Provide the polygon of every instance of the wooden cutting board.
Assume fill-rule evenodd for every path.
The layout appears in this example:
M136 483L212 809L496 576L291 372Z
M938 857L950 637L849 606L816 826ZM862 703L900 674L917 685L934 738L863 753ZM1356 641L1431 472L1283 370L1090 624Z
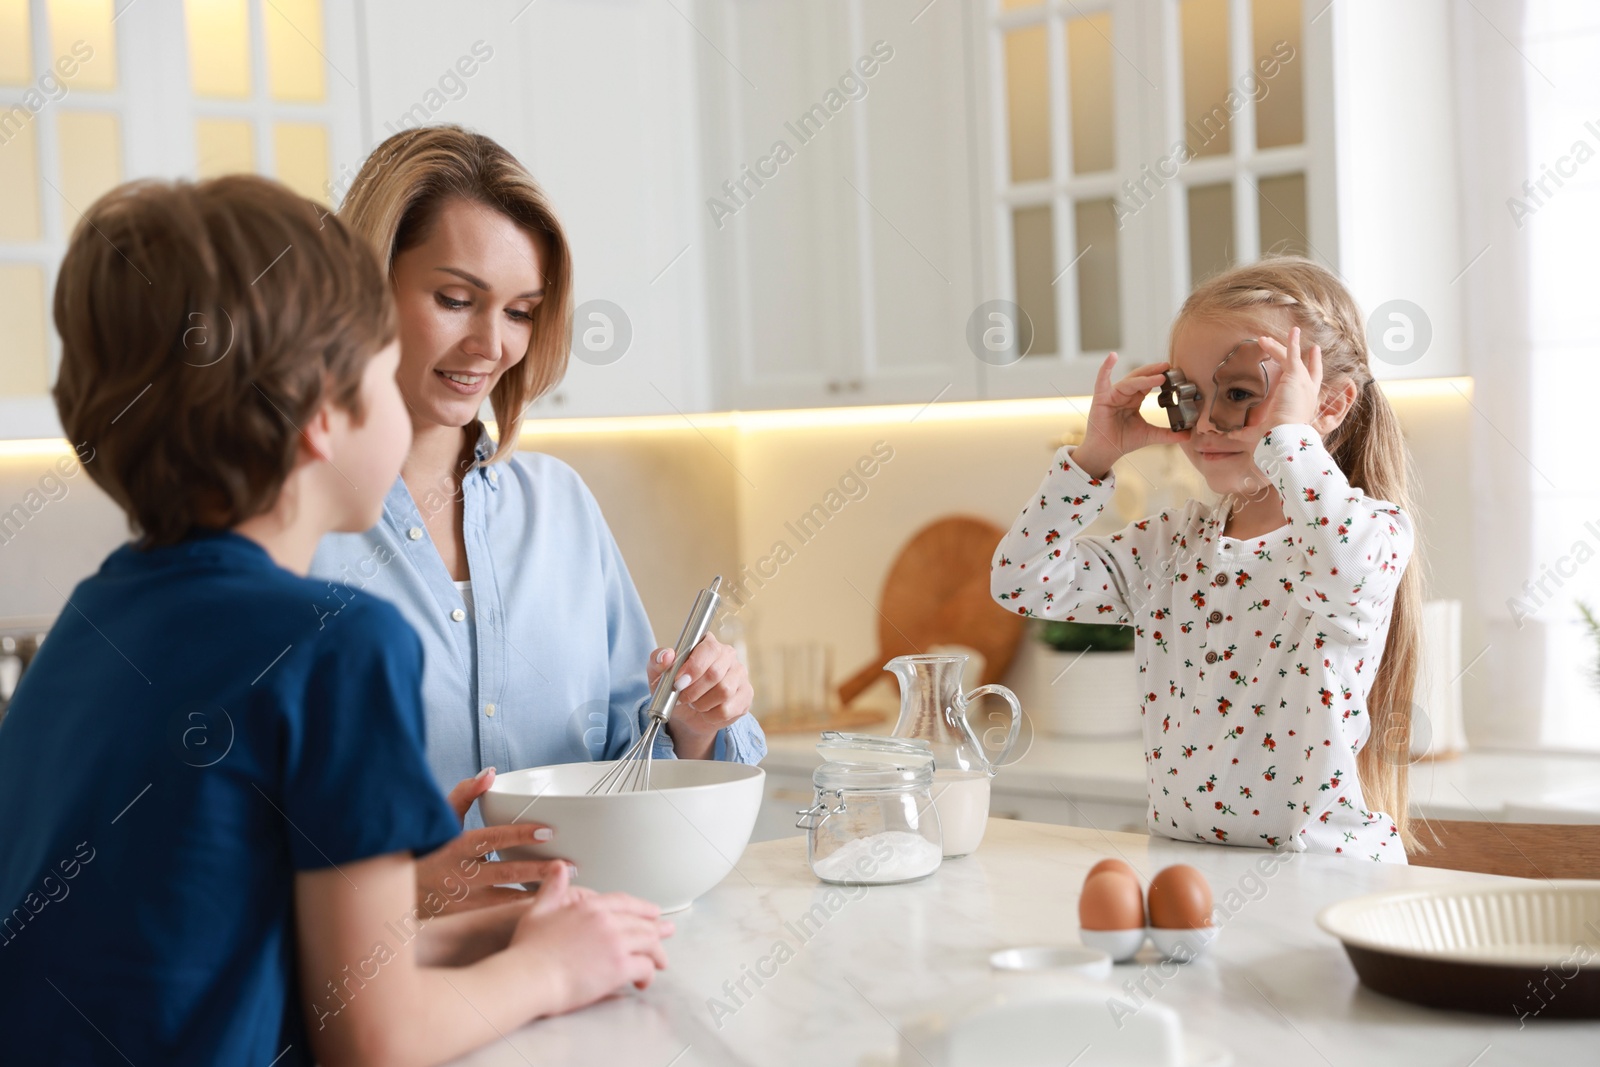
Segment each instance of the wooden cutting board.
M990 563L1004 530L985 520L967 515L940 518L917 532L902 548L886 576L878 604L878 656L837 688L841 705L848 705L880 677L884 664L897 656L920 653L935 645L960 644L984 654L983 685L999 681L1009 667L1023 633L1023 618L1000 607L990 596Z

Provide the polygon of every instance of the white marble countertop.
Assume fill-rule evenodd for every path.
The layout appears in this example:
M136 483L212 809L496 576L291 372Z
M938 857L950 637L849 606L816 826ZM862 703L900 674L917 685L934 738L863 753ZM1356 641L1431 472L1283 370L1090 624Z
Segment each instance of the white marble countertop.
M1412 814L1431 818L1509 821L1600 822L1600 754L1490 750L1470 750L1455 757L1413 763L1410 767ZM1031 741L1021 758L1002 769L994 782L995 790L1050 796L1144 803L1146 796L1141 742L1137 737L1109 739L1062 739L1041 735ZM822 762L815 749L816 734L785 734L769 737L769 754L762 764L770 771L809 775ZM893 723L886 721L860 732L886 732Z
M1497 1067L1508 1064L1591 1062L1600 1041L1600 1023L1492 1017L1433 1011L1374 994L1360 986L1340 944L1315 926L1315 913L1332 902L1386 889L1488 880L1489 876L1299 854L1250 880L1267 851L992 819L982 848L918 883L847 891L854 899L831 898L807 868L802 838L752 844L727 879L683 914L669 948L671 966L648 991L612 999L575 1014L530 1024L459 1062L480 1067L538 1064L669 1067L710 1064L837 1065L891 1062L902 1021L953 990L995 981L987 962L991 951L1020 945L1077 943L1076 897L1086 870L1101 858L1120 855L1146 878L1172 862L1188 862L1206 873L1220 906L1233 902L1209 953L1162 979L1148 945L1137 961L1115 967L1104 989L1132 1005L1149 998L1178 1012L1185 1028L1231 1050L1235 1064L1445 1064ZM747 998L725 988L759 966L771 975L758 987L746 977ZM826 918L797 925L819 903Z

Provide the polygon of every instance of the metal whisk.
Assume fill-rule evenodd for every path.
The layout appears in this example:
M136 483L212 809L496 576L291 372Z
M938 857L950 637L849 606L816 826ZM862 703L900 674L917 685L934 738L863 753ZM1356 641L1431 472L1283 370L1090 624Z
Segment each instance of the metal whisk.
M670 667L658 678L649 707L649 722L640 739L587 791L589 795L649 789L653 745L662 727L669 721L679 695L674 683L689 654L703 639L716 613L720 600L719 591L721 576L717 576L698 596L675 646L675 657Z

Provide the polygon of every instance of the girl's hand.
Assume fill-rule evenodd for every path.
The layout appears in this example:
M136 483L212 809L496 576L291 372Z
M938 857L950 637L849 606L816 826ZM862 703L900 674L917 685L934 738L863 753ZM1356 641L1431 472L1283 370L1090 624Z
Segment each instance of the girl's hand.
M657 906L622 893L586 896L560 906L542 908L537 900L521 918L511 936L510 950L525 959L531 973L545 972L551 982L552 1015L575 1010L605 997L630 984L642 989L649 985L656 971L668 966L661 940L675 931L671 921L662 920ZM540 889L539 897L563 898L569 891L567 869L563 863Z
M1085 439L1072 453L1074 461L1093 477L1100 477L1109 472L1113 463L1122 456L1151 444L1176 443L1187 439L1189 433L1151 424L1140 415L1139 408L1148 394L1163 384L1164 374L1171 366L1168 362L1151 363L1137 368L1113 384L1111 376L1118 354L1111 351L1097 373L1094 397L1088 416Z
M679 758L710 758L713 754L716 733L748 713L753 703L753 692L746 669L733 649L707 634L687 657L674 682L679 688L679 699L667 727ZM673 665L674 649L662 648L652 654L646 671L652 692L658 678Z
M1287 347L1271 336L1262 336L1257 339L1263 354L1268 357L1271 383L1267 397L1253 412L1249 424L1267 429L1286 424L1312 424L1321 410L1320 396L1323 373L1320 347L1313 345L1307 353L1301 354L1301 330L1295 326L1291 330Z
M547 882L553 869L566 867L563 860L486 861L483 857L494 851L553 839L554 829L539 823L520 823L465 832L435 851L416 860L417 902L432 914L528 900L525 891L502 887L527 882ZM476 777L459 782L446 797L461 821L477 798L493 785L495 768L487 768Z

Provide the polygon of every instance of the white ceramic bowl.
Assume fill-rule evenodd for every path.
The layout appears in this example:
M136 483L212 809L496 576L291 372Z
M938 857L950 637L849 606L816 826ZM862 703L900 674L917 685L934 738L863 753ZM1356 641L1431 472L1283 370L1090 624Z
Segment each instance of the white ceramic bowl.
M611 762L573 763L501 773L479 802L486 825L539 822L555 828L554 841L504 851L505 858L565 858L577 864L576 882L601 892L623 891L658 904L665 911L682 910L728 875L748 844L762 800L765 772L757 766L710 760L663 760L653 762L649 791L590 796L584 792L612 766Z

